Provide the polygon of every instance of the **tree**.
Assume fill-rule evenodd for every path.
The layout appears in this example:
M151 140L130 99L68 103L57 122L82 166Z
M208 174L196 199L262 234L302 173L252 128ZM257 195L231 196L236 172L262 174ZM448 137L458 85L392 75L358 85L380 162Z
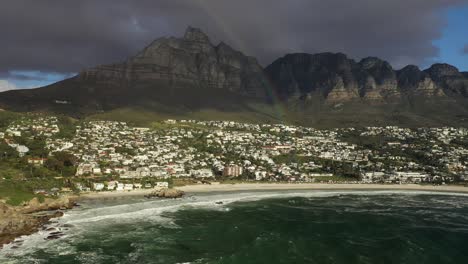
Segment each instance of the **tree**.
M72 154L67 152L63 152L63 151L61 152L56 152L54 153L54 157L59 161L63 163L63 165L68 167L75 166L75 165L77 162L77 157Z
M55 152L53 156L49 157L45 164L46 168L60 173L61 175L66 176L73 176L75 173L75 166L77 162L77 158L72 154L65 152Z
M0 144L0 155L1 159L6 159L16 157L18 156L18 154L15 149L14 149L7 144L3 141L1 141Z

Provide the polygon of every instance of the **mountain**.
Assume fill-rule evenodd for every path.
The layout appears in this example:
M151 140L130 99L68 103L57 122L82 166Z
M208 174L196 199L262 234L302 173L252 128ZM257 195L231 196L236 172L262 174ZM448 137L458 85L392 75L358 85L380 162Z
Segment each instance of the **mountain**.
M309 54L290 54L278 59L266 67L265 71L281 101L305 123L333 126L386 125L392 124L410 126L459 125L468 126L468 79L466 73L459 72L457 68L447 64L435 64L426 70L422 71L416 66L410 65L395 71L388 62L374 57L365 58L357 62L341 53L331 53Z
M413 65L407 66L398 71L394 70L389 63L378 58L372 57L365 58L358 62L348 58L343 53L322 53L320 54L290 54L273 62L265 70L277 89L278 93L283 99L296 98L308 99L319 96L329 103L342 103L352 101L358 101L372 103L399 103L403 98L414 97L429 99L443 99L447 100L453 97L467 98L468 79L454 67L446 64L436 64L424 71Z
M135 118L143 112L152 117L156 114L165 117L188 117L214 119L231 119L253 121L286 122L318 126L385 125L389 124L418 126L429 125L468 125L468 74L448 64L435 64L425 71L411 65L395 71L388 62L374 57L365 58L358 62L341 53L289 54L276 60L264 69L255 58L247 56L222 42L215 46L200 29L189 27L182 38L167 37L156 40L134 56L120 63L99 66L85 70L74 77L42 88L10 91L0 93L0 108L18 111L48 111L64 113L80 117L94 115L109 118Z
M189 26L183 38L161 38L156 40L137 54L123 62L88 69L69 79L41 88L29 90L11 91L0 94L0 105L8 109L24 111L32 111L43 110L85 114L112 110L123 107L139 107L151 110L160 110L167 107L169 112L177 110L184 111L191 111L204 108L216 108L236 111L245 107L246 102L262 100L266 97L265 85L267 81L263 73L263 69L254 58L246 56L224 43L213 45L207 36L200 30Z

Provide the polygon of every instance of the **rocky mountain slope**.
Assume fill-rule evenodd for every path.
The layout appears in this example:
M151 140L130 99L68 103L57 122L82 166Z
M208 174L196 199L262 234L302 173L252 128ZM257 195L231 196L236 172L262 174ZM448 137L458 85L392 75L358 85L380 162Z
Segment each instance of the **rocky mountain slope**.
M284 99L294 98L307 100L317 96L329 103L343 103L351 101L360 101L377 104L400 103L403 98L416 97L423 99L462 99L468 97L468 80L465 73L461 73L454 67L447 64L435 64L425 71L421 71L417 66L410 65L396 72L389 63L378 58L372 57L365 58L358 62L348 58L344 54L323 53L313 55L309 54L290 54L277 60L267 67L265 71L274 84L279 95Z
M158 39L134 56L120 63L99 66L84 71L72 78L39 89L8 91L0 94L0 108L19 111L49 111L65 113L77 116L84 116L130 108L148 112L169 114L175 117L209 110L224 113L220 118L232 117L234 113L248 113L243 116L235 115L237 119L252 118L262 121L266 119L308 125L321 125L328 126L388 124L413 125L468 125L468 73L462 72L449 64L435 64L425 71L411 65L395 71L389 63L378 58L369 57L357 62L340 53L302 54L290 54L278 59L263 70L255 58L246 56L224 43L214 45L201 30L189 27L182 38L167 37Z
M187 111L199 108L222 108L235 111L243 107L245 99L252 100L262 99L266 97L265 85L266 81L262 68L254 58L246 56L224 43L213 45L205 34L198 29L189 27L183 38L168 37L156 40L136 55L121 63L100 66L83 71L73 78L42 88L30 90L12 91L0 94L0 104L5 107L20 110L47 110L89 113L109 110L121 107L131 107L138 106L148 109L160 110L165 108L176 109Z
M275 61L265 69L266 73L279 97L289 110L295 113L297 122L319 126L331 127L339 126L386 125L421 126L436 126L443 125L468 126L468 83L467 74L448 64L434 64L429 69L421 71L417 66L409 65L400 70L394 70L389 63L378 58L372 57L365 58L357 62L340 53L322 53L320 54L289 54Z

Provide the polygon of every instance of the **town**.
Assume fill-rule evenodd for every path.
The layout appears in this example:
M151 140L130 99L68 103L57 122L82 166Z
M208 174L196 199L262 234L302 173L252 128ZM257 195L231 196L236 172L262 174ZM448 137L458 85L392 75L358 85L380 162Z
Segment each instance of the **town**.
M337 129L320 129L280 124L252 124L224 121L169 120L154 123L151 127L133 127L124 122L91 120L68 123L55 116L27 116L13 121L4 128L0 135L2 139L1 161L16 160L20 165L21 176L2 173L0 180L38 180L51 177L58 183L43 186L39 183L34 185L34 192L48 195L70 191L82 192L91 191L127 191L135 189L159 187L163 188L179 184L209 184L213 182L266 182L315 183L396 184L407 183L430 184L462 184L468 180L468 129L447 127L410 129L391 126Z

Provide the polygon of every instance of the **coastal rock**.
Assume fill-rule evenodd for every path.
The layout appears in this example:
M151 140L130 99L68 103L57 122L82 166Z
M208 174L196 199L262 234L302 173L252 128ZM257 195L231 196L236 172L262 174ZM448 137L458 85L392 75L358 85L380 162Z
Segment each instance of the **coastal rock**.
M37 231L51 219L63 216L63 212L55 210L65 209L69 209L73 207L74 203L72 200L66 197L55 199L46 198L43 203L40 203L38 199L34 198L30 201L21 207L12 207L0 202L0 246L12 242L14 239L23 235L28 235ZM51 211L50 213L44 214L33 214L42 211Z
M56 199L47 198L46 197L42 203L36 198L34 198L26 204L25 205L21 210L22 212L27 214L41 211L64 210L73 208L75 202L71 199L67 197L60 197Z
M30 215L24 214L14 208L7 205L3 203L0 203L0 246L7 243L12 242L16 237L32 233L37 229L40 220Z
M149 198L155 197L160 198L179 198L184 196L186 194L183 191L175 189L160 189L162 190L155 191L150 194L145 197Z

